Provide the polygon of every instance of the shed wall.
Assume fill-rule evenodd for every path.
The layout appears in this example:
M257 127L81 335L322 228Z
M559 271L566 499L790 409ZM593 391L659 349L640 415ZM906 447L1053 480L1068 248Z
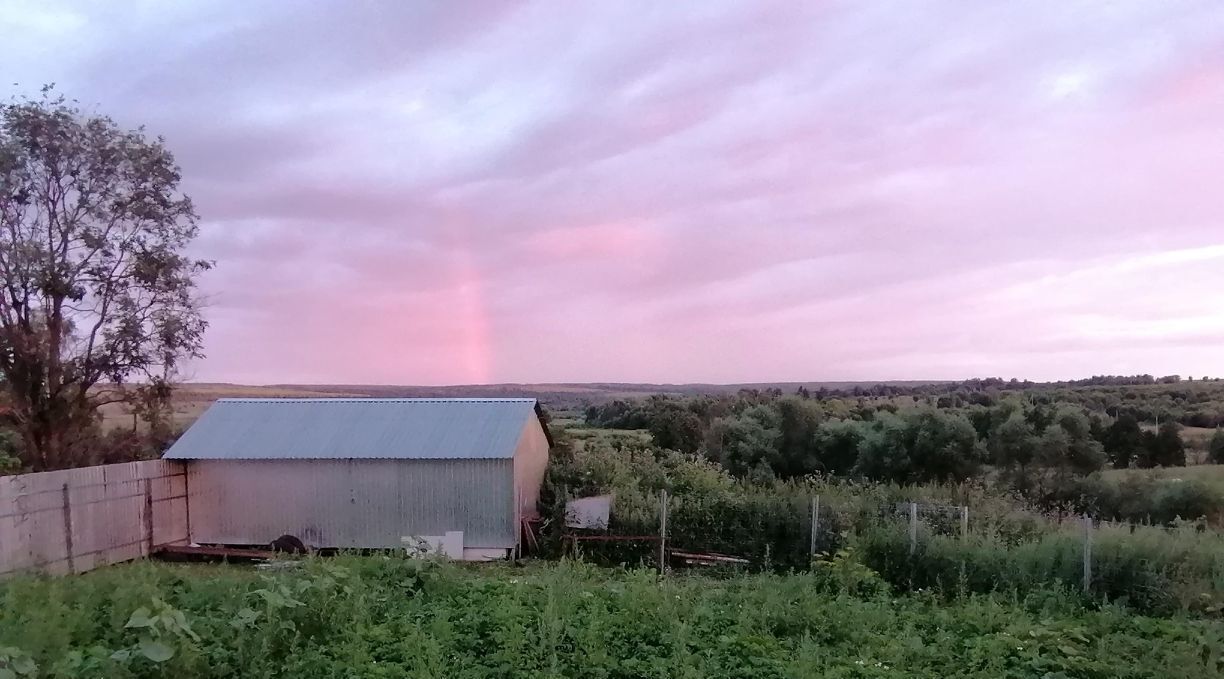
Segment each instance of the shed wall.
M514 470L515 484L520 500L519 515L523 517L534 517L538 515L537 505L543 480L549 459L549 444L539 419L533 416L528 420L515 451L514 458Z
M513 461L509 459L481 460L202 460L188 463L191 539L198 543L239 544L266 544L284 534L296 535L310 546L328 548L400 548L402 536L442 535L448 531L464 531L464 548L509 548L514 546L513 499Z

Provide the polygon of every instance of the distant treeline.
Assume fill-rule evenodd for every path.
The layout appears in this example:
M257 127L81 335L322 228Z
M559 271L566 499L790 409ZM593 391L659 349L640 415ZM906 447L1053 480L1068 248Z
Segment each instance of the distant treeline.
M907 385L883 384L837 388L800 386L793 393L799 397L842 403L829 406L835 410L843 407L852 418L863 419L879 408L923 404L942 409L956 409L974 405L991 407L1010 397L1020 397L1032 403L1057 404L1073 404L1114 418L1127 414L1144 423L1158 424L1170 418L1186 426L1212 428L1224 425L1224 379L1183 379L1176 375L1159 377L1143 374L1130 376L1096 376L1086 379L1048 383L992 378L973 379L956 382ZM598 425L603 412L618 417L639 400L619 399L588 409L588 422ZM787 394L780 387L758 389L742 389L734 396L695 396L690 398L725 399L779 398Z
M734 396L681 398L661 396L589 406L584 415L591 426L648 430L658 447L702 455L743 479L794 478L812 474L905 484L962 481L992 470L997 479L1045 506L1075 505L1086 490L1082 479L1105 468L1185 466L1186 448L1178 419L1169 413L1205 412L1219 418L1224 385L1181 385L1171 383L1131 387L1049 388L1039 391L959 390L939 396L898 398L835 398L803 393L783 395L774 390L744 391ZM1214 461L1224 462L1224 432L1217 432L1209 448Z

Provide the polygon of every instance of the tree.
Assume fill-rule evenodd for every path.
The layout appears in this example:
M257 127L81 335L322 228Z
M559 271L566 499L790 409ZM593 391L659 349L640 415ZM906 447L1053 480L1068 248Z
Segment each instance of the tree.
M199 309L195 278L212 264L183 254L199 230L191 200L179 192L180 171L162 139L148 140L142 130L123 131L109 118L85 113L46 89L39 100L24 99L0 106L0 356L0 367L22 441L23 462L36 469L62 468L79 462L84 438L94 424L99 405L131 399L130 383L170 381L182 360L200 356L205 323Z
M863 437L862 425L856 422L845 420L834 420L821 424L814 433L813 442L817 461L815 470L830 475L846 475L855 467L858 456L859 445Z
M899 416L887 415L876 419L861 429L862 436L855 468L856 473L871 480L903 483L908 481L913 470L913 465L909 453L909 445L906 425Z
M1005 468L1016 468L1022 472L1033 462L1038 450L1038 441L1033 429L1021 411L1015 411L998 427L990 438L988 446L994 463Z
M677 402L669 401L651 415L648 428L656 444L661 447L687 453L695 453L701 445L703 428L701 418Z
M1208 451L1210 461L1217 464L1224 464L1224 429L1217 428L1210 441Z
M1063 407L1054 413L1053 420L1041 435L1036 460L1039 465L1052 470L1084 475L1101 469L1104 465L1106 458L1102 445L1093 438L1090 419L1080 409L1073 407Z
M1156 434L1147 438L1148 449L1147 454L1148 466L1161 466L1165 467L1182 466L1186 465L1185 447L1180 435L1180 425L1171 419L1162 422Z
M817 470L819 466L813 441L814 436L823 418L823 413L818 404L804 398L795 396L779 398L776 403L779 437L780 468L773 469L778 476L785 477L800 476Z
M943 481L964 480L976 472L981 461L981 451L974 428L964 416L944 413L933 408L907 412L901 416L883 414L864 427L855 471L869 479L907 483L918 483L933 480Z
M911 456L914 466L915 476L914 481L920 482L932 480L945 481L962 481L977 473L983 457L973 425L962 415L955 413L947 414L934 411L919 411L907 417L912 439Z
M1084 411L1075 407L1059 408L1054 423L1068 434L1069 442L1067 464L1075 472L1082 475L1098 471L1103 467L1107 459L1103 447L1093 434L1092 421Z
M773 474L781 465L780 449L781 435L778 412L764 404L748 408L742 415L717 419L711 428L710 441L707 452L732 474L741 477L752 475L760 476L763 468L769 468Z
M1115 468L1122 469L1126 468L1143 454L1144 442L1143 433L1136 418L1128 413L1123 413L1110 425L1105 434L1105 450Z

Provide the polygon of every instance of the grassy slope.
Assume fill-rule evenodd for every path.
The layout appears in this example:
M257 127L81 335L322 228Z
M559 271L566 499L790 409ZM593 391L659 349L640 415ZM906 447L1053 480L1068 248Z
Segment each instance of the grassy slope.
M856 579L814 575L743 576L725 580L675 576L661 583L648 571L608 571L571 565L467 569L372 557L310 562L303 571L260 578L250 570L133 564L74 578L13 580L0 584L0 646L14 646L31 655L43 671L93 662L93 670L65 676L150 677L450 677L737 677L759 679L790 677L1221 677L1224 638L1217 624L1187 619L1161 620L1132 615L1120 609L1087 610L1052 592L1015 603L998 596L974 596L947 603L930 596L847 595L836 586ZM181 612L200 640L195 642L157 622L152 633L176 653L159 667L139 654L142 628L123 629L132 612L157 598ZM111 652L132 647L132 658L116 662Z

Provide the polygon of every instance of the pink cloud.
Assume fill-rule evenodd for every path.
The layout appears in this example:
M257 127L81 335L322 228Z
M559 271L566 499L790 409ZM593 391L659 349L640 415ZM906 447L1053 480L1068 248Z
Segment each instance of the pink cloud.
M1029 6L935 2L917 8L724 1L688 7L615 3L595 6L541 1L428 6L326 2L307 10L182 4L124 9L72 2L0 11L0 29L18 25L20 38L0 47L13 79L30 89L48 80L127 124L146 123L176 151L205 223L195 250L219 263L204 281L212 324L197 378L251 382L722 381L943 378L989 375L1054 378L1100 373L1223 373L1221 309L1210 295L1186 293L1224 288L1220 262L1224 118L1224 11L1215 3Z

